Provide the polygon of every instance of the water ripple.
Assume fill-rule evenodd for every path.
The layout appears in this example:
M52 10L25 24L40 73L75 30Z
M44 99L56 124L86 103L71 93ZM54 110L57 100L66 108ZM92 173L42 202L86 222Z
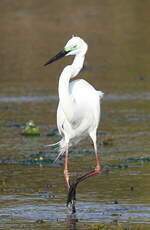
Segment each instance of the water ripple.
M138 222L142 221L149 222L150 218L150 204L147 204L145 207L144 204L114 204L94 203L90 203L86 202L82 203L82 202L77 204L77 216L78 220L82 221L93 222L100 222L108 219L108 218L113 220L115 218L119 219L123 221L127 221L130 216L134 217L134 222ZM51 204L30 205L26 204L28 205L18 205L17 207L1 208L0 212L0 216L1 222L5 222L5 217L9 218L19 218L28 219L28 221L32 221L36 219L34 218L39 218L48 219L52 221L61 220L65 221L70 211L66 209L65 205Z
M46 101L56 101L58 100L58 96L56 95L36 95L34 96L22 96L14 97L16 96L10 97L0 97L0 102L5 103L10 103L8 102L15 103L22 103L31 102L36 103ZM150 100L150 92L145 92L143 93L124 94L105 94L104 96L104 100L109 101L127 100Z

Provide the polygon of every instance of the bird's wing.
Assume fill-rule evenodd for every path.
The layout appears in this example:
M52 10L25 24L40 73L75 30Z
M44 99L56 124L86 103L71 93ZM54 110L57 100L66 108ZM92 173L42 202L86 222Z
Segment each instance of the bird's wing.
M60 104L59 102L57 110L57 124L58 130L61 136L64 136L63 129L63 125L65 120L65 116Z
M75 102L75 118L78 124L83 123L83 121L88 120L89 126L92 121L93 124L95 120L96 126L99 122L100 110L100 98L102 98L103 93L100 91L98 91L91 85L86 81L82 79L78 79L73 81L70 83L70 91Z

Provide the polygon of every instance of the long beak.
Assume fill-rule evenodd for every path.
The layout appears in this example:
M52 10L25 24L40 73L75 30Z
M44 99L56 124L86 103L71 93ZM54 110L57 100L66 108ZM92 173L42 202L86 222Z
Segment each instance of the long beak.
M69 52L71 51L67 51L63 50L61 51L55 56L49 59L43 66L46 66L51 63L63 57Z

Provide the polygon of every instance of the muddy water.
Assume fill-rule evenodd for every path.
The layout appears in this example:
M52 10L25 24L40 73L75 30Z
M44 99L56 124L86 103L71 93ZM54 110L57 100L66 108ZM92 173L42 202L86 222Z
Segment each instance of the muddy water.
M89 225L93 223L117 221L123 222L129 220L135 223L142 223L146 226L150 225L150 187L149 183L150 151L150 76L149 53L150 49L149 12L150 3L146 1L120 1L116 0L108 1L79 1L47 1L35 0L31 1L1 0L0 5L1 18L0 23L0 80L0 190L0 229L84 229ZM89 43L89 48L85 63L85 68L80 75L91 83L98 89L103 91L105 95L102 105L102 115L101 124L98 134L98 147L101 153L103 168L102 174L85 182L79 186L77 196L77 217L71 217L65 206L66 196L63 175L63 159L52 165L50 161L56 157L56 151L51 149L45 149L43 145L57 141L59 137L56 128L56 110L58 101L57 92L58 77L63 67L73 59L69 57L46 68L41 67L44 62L61 49L72 34L77 34L85 39ZM90 141L87 139L72 149L70 156L70 166L72 179L88 171L95 165L94 155ZM34 120L40 129L41 135L37 137L25 137L21 135L24 125L29 120ZM110 141L106 146L100 144L103 139L109 137Z

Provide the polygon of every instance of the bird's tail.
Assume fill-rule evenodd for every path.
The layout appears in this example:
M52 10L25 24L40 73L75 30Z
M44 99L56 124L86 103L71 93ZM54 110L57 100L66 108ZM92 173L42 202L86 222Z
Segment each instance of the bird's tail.
M56 146L56 149L58 145L58 154L55 160L54 159L54 163L58 160L60 156L64 154L67 146L66 147L66 143L64 139L63 137L61 140L57 142L52 144L46 145L46 147L51 147Z
M44 146L47 147L51 147L59 145L59 144L61 141L61 140L57 142L52 144L46 145Z
M100 98L100 99L103 98L104 93L101 91L97 91Z

